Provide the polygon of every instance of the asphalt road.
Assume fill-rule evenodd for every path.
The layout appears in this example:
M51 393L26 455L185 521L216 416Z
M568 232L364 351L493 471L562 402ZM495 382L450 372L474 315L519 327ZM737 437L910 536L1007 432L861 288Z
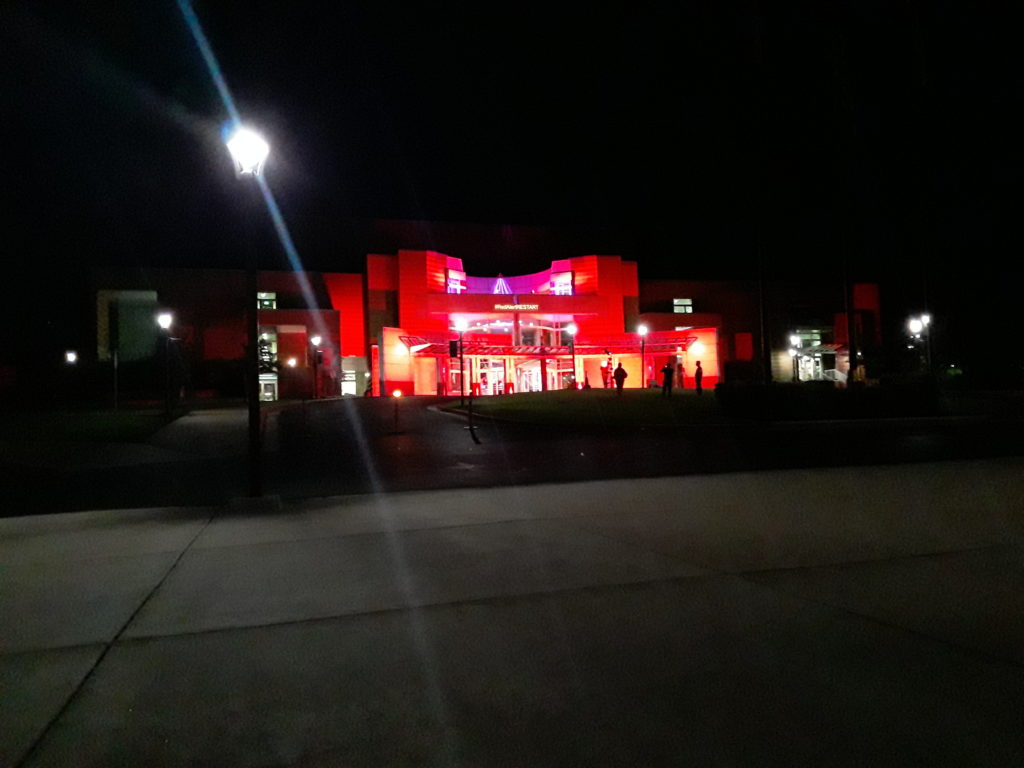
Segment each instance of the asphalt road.
M816 422L736 423L666 428L560 430L476 419L475 441L463 417L439 410L443 401L433 398L407 398L400 402L397 421L394 400L351 398L287 406L269 414L262 472L265 494L290 499L382 492L721 473L794 468L882 465L1021 455L1020 421L984 416ZM175 421L143 446L113 446L31 462L3 461L0 469L5 516L75 510L222 504L247 495L246 425L244 408L194 412Z

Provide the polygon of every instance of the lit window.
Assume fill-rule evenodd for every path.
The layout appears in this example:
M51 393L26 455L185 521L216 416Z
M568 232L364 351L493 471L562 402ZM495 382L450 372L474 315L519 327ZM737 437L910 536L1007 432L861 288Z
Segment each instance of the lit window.
M275 292L257 292L258 309L270 309L271 310L277 308L277 297Z
M464 271L449 269L446 272L446 292L450 294L460 294L466 290L466 275Z
M676 298L673 301L673 313L693 313L693 303L692 299Z
M571 271L552 274L550 282L550 292L554 295L573 295L573 274Z
M259 370L260 374L276 373L278 360L278 348L277 331L276 327L270 326L264 326L260 328L258 344L258 352Z

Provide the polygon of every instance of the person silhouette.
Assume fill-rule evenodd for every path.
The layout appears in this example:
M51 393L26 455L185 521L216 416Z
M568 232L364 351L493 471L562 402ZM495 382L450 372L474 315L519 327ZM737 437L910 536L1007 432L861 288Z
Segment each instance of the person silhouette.
M625 380L628 376L628 374L625 370L620 362L614 371L613 376L617 392L617 395L621 396Z
M667 362L661 370L662 376L662 397L670 397L672 392L673 378L675 372L671 362Z
M702 388L703 370L701 365L701 361L697 361L694 376L695 387L697 394L702 394Z

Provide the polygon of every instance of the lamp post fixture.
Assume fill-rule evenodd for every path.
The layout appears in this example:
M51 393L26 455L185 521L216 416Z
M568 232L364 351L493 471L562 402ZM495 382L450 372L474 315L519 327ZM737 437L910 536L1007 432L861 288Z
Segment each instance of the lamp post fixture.
M466 387L465 378L464 358L463 335L468 327L467 320L460 318L455 321L455 329L459 335L459 349L460 371L460 407L465 406L465 391Z
M399 401L403 394L401 390L397 389L392 392L394 403L394 433L399 435Z
M173 323L173 315L169 312L160 312L157 317L157 324L162 329L164 338L164 362L165 396L165 415L169 415L171 411L170 361L170 346L171 336L170 329Z
M64 359L66 364L71 365L75 365L78 360L78 355L77 351L73 350L67 350L64 355Z
M316 399L319 397L319 382L318 373L321 351L319 348L323 338L319 335L315 335L310 338L313 349L313 398Z
M647 387L647 379L645 357L645 344L646 336L649 330L647 324L640 324L637 329L637 332L640 336L641 342L641 366L642 386L645 390Z
M571 323L567 326L566 330L569 335L569 341L572 360L572 373L571 377L573 389L578 389L576 370L575 337L578 331L578 328L575 323Z
M267 142L255 132L237 125L225 143L235 163L236 175L248 184L250 225L253 229L249 246L245 302L248 340L246 368L248 412L249 476L249 495L255 497L262 496L261 459L261 444L262 440L260 418L259 381L258 304L257 300L258 284L258 261L256 253L254 218L256 214L259 188L258 184L269 150Z
M792 360L793 378L794 382L798 382L799 378L798 357L801 344L801 337L797 334L791 334L789 338L790 344L790 348L788 352Z
M908 330L916 347L923 340L925 352L925 364L927 373L931 373L931 349L930 328L931 318L929 314L924 314L909 318L908 323Z

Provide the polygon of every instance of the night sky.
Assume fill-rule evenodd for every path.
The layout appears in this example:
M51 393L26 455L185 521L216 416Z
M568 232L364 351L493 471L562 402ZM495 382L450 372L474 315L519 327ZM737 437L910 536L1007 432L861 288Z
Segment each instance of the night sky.
M193 4L244 120L263 130L274 148L266 172L302 262L314 270L361 271L366 251L388 246L371 222L380 219L521 226L478 237L452 237L448 227L419 228L431 245L464 259L470 274L525 273L545 268L551 258L594 252L618 253L641 262L641 276L740 277L754 275L759 251L770 274L832 276L847 267L855 278L890 278L901 300L963 309L977 300L990 311L1016 302L1021 239L1015 220L1022 174L1020 54L1009 19L968 2L632 3L616 9L485 3L267 3L221 0ZM0 54L5 112L3 209L12 268L29 279L96 264L147 266L241 266L245 242L238 184L219 134L227 114L175 0L138 3L94 2L6 3L0 11ZM261 264L284 269L287 261L268 233Z

